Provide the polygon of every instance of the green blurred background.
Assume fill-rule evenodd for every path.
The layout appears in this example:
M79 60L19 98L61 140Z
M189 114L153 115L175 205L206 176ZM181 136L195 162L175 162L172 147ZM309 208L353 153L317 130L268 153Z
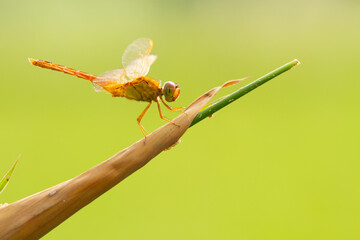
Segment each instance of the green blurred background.
M247 83L295 58L301 61L301 65L275 79L190 129L182 138L182 143L170 151L162 153L147 165L46 235L46 239L360 239L360 195L359 106L360 3L354 0L256 1L166 1L162 0L116 1L80 1L0 0L0 66L1 70L0 109L1 176L7 171L21 152L22 156L9 186L0 197L0 202L13 202L76 176L142 138L135 119L147 104L93 92L90 82L60 73L34 67L27 62L28 57L44 59L95 74L120 67L122 53L129 43L142 36L155 40L154 52L159 56L148 76L165 81L171 80L181 85L181 96L172 106L186 106L202 93L228 80L251 75ZM158 116L157 109L153 105L142 123L151 132L165 123ZM218 96L227 94L241 86L222 90ZM165 116L172 118L178 115L164 109Z

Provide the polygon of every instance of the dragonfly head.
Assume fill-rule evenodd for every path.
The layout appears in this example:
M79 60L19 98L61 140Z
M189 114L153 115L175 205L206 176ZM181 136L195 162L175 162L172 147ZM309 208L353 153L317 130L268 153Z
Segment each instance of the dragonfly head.
M167 82L166 81L162 89L162 92L165 97L165 99L167 102L171 102L175 101L178 97L180 93L180 90L179 85L174 83L170 81Z

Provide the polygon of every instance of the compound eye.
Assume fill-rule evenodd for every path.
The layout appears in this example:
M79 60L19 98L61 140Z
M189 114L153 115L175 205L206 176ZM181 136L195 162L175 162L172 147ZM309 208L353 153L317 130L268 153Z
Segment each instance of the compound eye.
M164 86L166 90L167 88L167 91L170 91L170 89L175 89L176 85L172 82L169 81L165 83Z
M175 101L179 94L180 88L179 90L178 85L170 81L169 81L164 84L163 93L165 97L165 100L169 102Z

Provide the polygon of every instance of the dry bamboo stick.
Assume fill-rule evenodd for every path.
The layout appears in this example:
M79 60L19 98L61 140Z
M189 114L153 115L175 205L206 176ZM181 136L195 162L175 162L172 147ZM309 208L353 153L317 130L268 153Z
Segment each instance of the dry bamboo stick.
M0 239L37 239L43 236L79 210L91 202L128 176L143 166L161 152L176 143L188 128L197 114L216 93L223 87L231 85L239 81L235 80L226 83L222 86L214 88L203 95L196 100L179 116L172 121L177 125L169 123L161 127L143 139L116 154L107 160L92 168L76 177L28 197L0 208Z

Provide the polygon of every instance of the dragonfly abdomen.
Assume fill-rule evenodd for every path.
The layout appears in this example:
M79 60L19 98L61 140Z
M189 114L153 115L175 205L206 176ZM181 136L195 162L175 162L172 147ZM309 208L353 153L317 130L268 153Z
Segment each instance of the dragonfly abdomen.
M96 78L98 78L94 75L90 74L74 69L61 65L47 61L42 60L34 59L29 58L30 63L34 64L33 65L48 69L49 69L62 72L68 74L84 79L91 81L92 81Z

